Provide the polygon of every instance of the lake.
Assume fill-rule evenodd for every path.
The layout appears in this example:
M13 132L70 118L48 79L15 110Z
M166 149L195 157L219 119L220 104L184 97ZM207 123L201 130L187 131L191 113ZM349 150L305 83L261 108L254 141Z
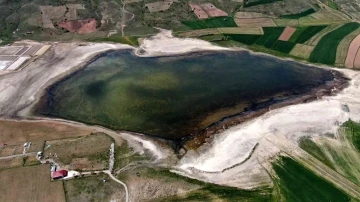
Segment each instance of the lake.
M253 105L274 96L283 96L307 93L313 88L333 79L331 72L324 69L317 68L294 62L281 60L272 57L251 54L245 51L233 52L214 52L192 53L180 56L158 57L137 57L129 50L107 52L101 55L85 67L50 87L45 95L35 108L35 113L47 116L56 117L105 126L113 129L137 132L169 139L178 139L196 134L208 126L222 118L250 110Z

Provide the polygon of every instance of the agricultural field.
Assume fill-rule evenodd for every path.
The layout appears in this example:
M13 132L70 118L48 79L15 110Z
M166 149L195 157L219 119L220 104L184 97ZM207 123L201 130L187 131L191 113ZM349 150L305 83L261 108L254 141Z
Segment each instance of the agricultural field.
M327 64L332 66L335 62L336 58L336 51L337 49L333 47L338 47L338 46L342 39L348 35L352 32L360 27L358 23L353 22L344 25L341 27L327 34L323 37L321 39L310 56L309 60L310 62Z
M36 121L31 121L27 122L25 121L21 122L0 120L0 124L1 144L16 145L22 145L26 142L33 142L33 144L36 142L43 142L47 140L53 140L61 138L78 137L88 135L93 131L85 129L79 127L75 127L64 124L54 123L56 122Z
M360 139L360 135L358 135L360 130L359 124L352 121L347 121L342 127L339 131L339 136L336 140L334 137L319 137L311 139L309 138L300 139L299 146L304 150L332 169L339 173L358 185L360 185L360 153L357 147L359 146Z
M258 190L243 190L235 188L216 185L206 183L181 176L160 168L137 168L137 169L126 171L118 176L122 180L128 185L130 193L137 193L137 195L133 196L132 201L146 201L163 202L168 201L172 202L179 201L198 201L196 202L218 201L270 201L273 196L272 193L272 188L268 187L259 188Z
M40 165L38 166L19 167L0 171L0 201L8 201L17 202L30 201L65 201L65 196L62 183L61 181L50 182L50 165Z
M275 22L274 22L272 18L235 18L234 20L237 26L242 27L275 27L277 26Z
M321 31L327 27L328 26L324 25L322 26L313 26L301 27L297 28L296 32L290 37L289 41L291 42L303 44L306 42Z
M312 46L301 44L296 44L294 48L291 50L290 54L291 56L307 60L310 56L310 55L314 48L314 46Z
M250 4L251 6L248 5L243 7L239 9L239 11L248 12L256 12L274 16L279 17L285 15L290 15L300 13L315 7L312 1L310 0L301 0L303 1L295 0L285 0L279 1L273 0L267 1L269 0L261 0L259 1L255 0L250 1L255 3Z
M24 161L23 157L16 157L16 158L0 159L0 171L7 169L18 167L22 167L24 163Z
M107 175L103 174L96 175L82 178L64 181L64 186L66 201L71 202L77 202L100 201L111 201L115 199L119 201L125 201L125 194L124 187L118 183L114 181Z
M345 55L347 52L345 62L345 67L350 68L354 68L355 64L359 61L356 60L357 58L358 51L360 47L360 36L359 34L354 37L353 38L353 34L349 34L348 36L352 38L352 40L350 44L346 44L344 45L348 45L348 49L344 51L344 54L337 54L340 55ZM343 42L347 37L345 37L342 41L341 45L342 45L347 41ZM352 33L357 33L357 30L356 30ZM341 47L339 44L338 48ZM337 59L338 61L338 56Z
M352 121L347 121L343 126L345 127L346 137L347 138L349 139L356 150L360 153L360 124Z
M237 25L232 17L215 17L217 18L212 18L203 20L187 21L182 22L187 26L192 29L204 29L209 28L228 27L237 27Z
M299 13L286 15L282 15L281 18L290 19L296 19L310 15L316 12L313 8L311 8L306 10L305 10Z
M320 1L329 7L336 10L339 10L339 5L333 0L322 0Z
M95 133L87 136L76 138L72 138L56 140L48 141L45 143L44 156L49 157L53 159L58 163L63 166L70 165L69 169L76 170L105 170L108 166L109 151L111 143L114 141L110 136L102 133Z
M330 25L325 28L313 36L308 40L304 43L307 45L309 45L316 46L318 44L322 37L323 37L327 34L341 27L343 25L341 24L333 24L335 25Z
M340 202L342 201L346 202L351 200L351 198L331 184L320 177L316 175L289 157L282 156L276 163L273 163L273 168L275 172L274 180L278 189L285 201L298 201L301 195L301 201L319 201L317 202L325 201L323 202L334 201Z
M351 19L359 21L360 19L360 9L359 2L354 0L355 1L343 0L333 0L337 5L338 8L341 8L342 11L350 16Z

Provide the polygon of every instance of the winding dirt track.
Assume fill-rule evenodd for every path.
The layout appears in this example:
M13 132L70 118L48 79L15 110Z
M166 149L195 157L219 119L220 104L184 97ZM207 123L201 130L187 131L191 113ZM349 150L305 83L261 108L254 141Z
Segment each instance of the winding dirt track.
M105 173L109 175L110 177L111 178L115 181L122 185L123 186L124 186L126 194L126 200L124 201L129 202L129 193L127 185L123 182L119 180L115 177L113 176L109 170L105 171L102 171Z
M132 20L132 18L133 20L135 16L134 14L130 12L125 9L126 3L123 2L123 0L121 0L122 5L123 3L122 12L123 10L122 14L123 18L122 17L121 30L122 36L125 36L124 29L126 26L126 22L128 22ZM132 15L132 17L130 19L126 20L125 19L125 14L128 13Z

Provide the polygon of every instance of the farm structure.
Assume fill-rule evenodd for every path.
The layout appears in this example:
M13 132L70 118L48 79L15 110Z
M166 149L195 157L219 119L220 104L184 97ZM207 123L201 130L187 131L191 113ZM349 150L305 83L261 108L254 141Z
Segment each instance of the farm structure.
M68 171L66 170L58 170L60 171L56 171L52 172L51 176L53 180L54 179L58 179L66 177L68 175Z
M0 47L0 71L12 71L17 70L39 57L40 57L48 51L52 46L47 44L45 45L37 43L22 44L18 44L14 43L16 44L9 46Z

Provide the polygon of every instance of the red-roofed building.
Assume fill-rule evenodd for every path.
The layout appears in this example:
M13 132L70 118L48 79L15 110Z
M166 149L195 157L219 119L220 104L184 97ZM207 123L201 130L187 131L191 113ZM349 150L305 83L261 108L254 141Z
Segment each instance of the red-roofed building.
M60 171L56 171L52 172L52 178L55 179L63 178L67 176L68 175L68 171L66 170L58 170Z

